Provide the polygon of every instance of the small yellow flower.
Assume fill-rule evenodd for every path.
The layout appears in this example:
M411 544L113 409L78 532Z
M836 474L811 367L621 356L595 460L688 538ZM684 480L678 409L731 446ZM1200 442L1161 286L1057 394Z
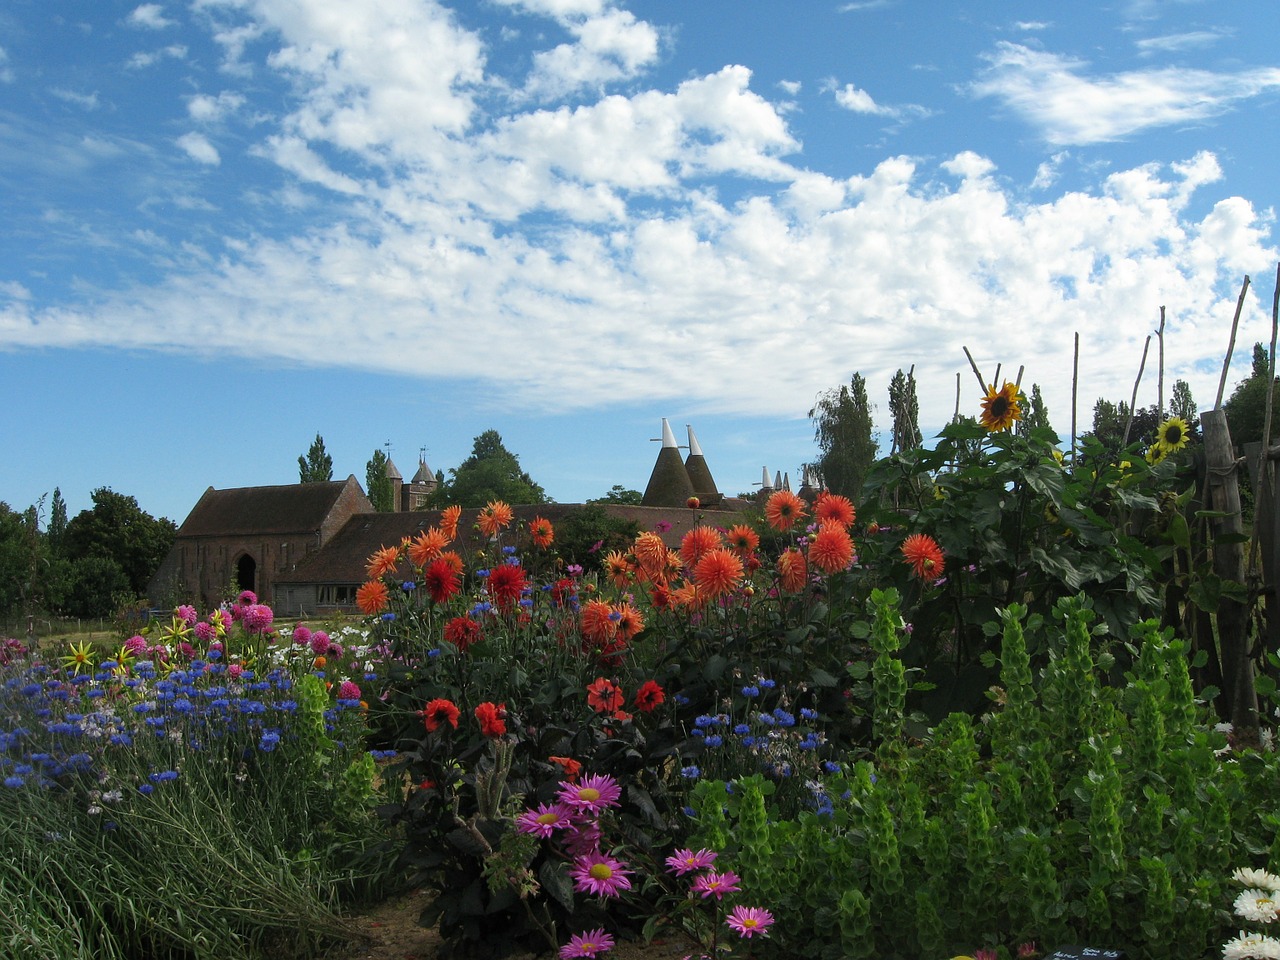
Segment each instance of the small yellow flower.
M63 665L77 675L84 669L91 669L93 665L93 658L91 644L87 641L83 641L79 644L70 644L70 654L61 657Z

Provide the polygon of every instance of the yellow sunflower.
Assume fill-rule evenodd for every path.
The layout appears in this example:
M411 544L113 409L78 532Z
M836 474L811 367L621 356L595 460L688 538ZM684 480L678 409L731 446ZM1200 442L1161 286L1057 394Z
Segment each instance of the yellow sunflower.
M1022 418L1019 393L1017 385L1006 381L998 391L993 385L988 387L988 392L981 402L982 407L981 422L988 432L996 432L1010 429L1014 422Z
M1186 421L1177 416L1171 416L1159 425L1157 430L1155 446L1159 448L1166 454L1182 449L1189 441L1189 426Z

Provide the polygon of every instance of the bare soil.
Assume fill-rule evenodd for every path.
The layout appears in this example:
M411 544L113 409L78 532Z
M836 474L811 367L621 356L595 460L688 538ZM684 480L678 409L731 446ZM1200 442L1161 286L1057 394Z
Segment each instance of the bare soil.
M420 927L417 920L427 903L426 895L419 891L384 902L350 917L350 925L355 938L351 944L330 953L327 960L433 960L437 958L441 940L436 930ZM690 955L697 957L702 951L694 941L673 932L658 936L649 945L642 942L621 942L607 954L608 960L678 960ZM508 960L547 960L556 956L552 951L541 954L521 954Z

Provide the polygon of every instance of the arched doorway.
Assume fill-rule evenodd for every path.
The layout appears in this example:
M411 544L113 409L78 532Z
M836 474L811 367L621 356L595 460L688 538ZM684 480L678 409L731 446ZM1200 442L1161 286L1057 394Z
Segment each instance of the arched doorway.
M241 591L248 590L257 593L256 578L256 562L252 556L246 553L239 558L236 563L236 582Z

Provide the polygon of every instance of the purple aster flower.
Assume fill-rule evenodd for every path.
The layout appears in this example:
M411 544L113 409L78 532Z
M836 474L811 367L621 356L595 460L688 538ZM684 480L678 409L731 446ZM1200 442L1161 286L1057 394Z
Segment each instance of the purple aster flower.
M535 809L526 811L516 819L516 827L521 832L533 834L546 838L551 836L557 830L570 826L569 808L559 803L550 804L542 803Z
M595 853L580 857L569 871L577 891L604 897L618 897L622 891L631 889L631 883L628 878L631 873L620 861L603 854Z
M719 872L712 870L698 877L693 883L692 890L705 898L713 896L718 900L722 900L724 895L740 891L738 884L740 879L733 871Z
M664 861L676 875L683 875L708 868L715 862L717 854L713 851L704 848L694 852L687 848L677 850Z
M750 938L757 934L767 935L767 930L774 922L774 918L768 910L754 907L747 907L739 905L734 907L726 919L726 924L743 938Z
M588 810L599 814L605 807L620 806L620 787L615 779L606 775L592 775L585 778L579 783L562 783L557 799L577 810Z
M562 960L572 960L572 958L596 958L599 954L614 948L614 939L601 928L573 935L568 943L561 947L559 955Z

